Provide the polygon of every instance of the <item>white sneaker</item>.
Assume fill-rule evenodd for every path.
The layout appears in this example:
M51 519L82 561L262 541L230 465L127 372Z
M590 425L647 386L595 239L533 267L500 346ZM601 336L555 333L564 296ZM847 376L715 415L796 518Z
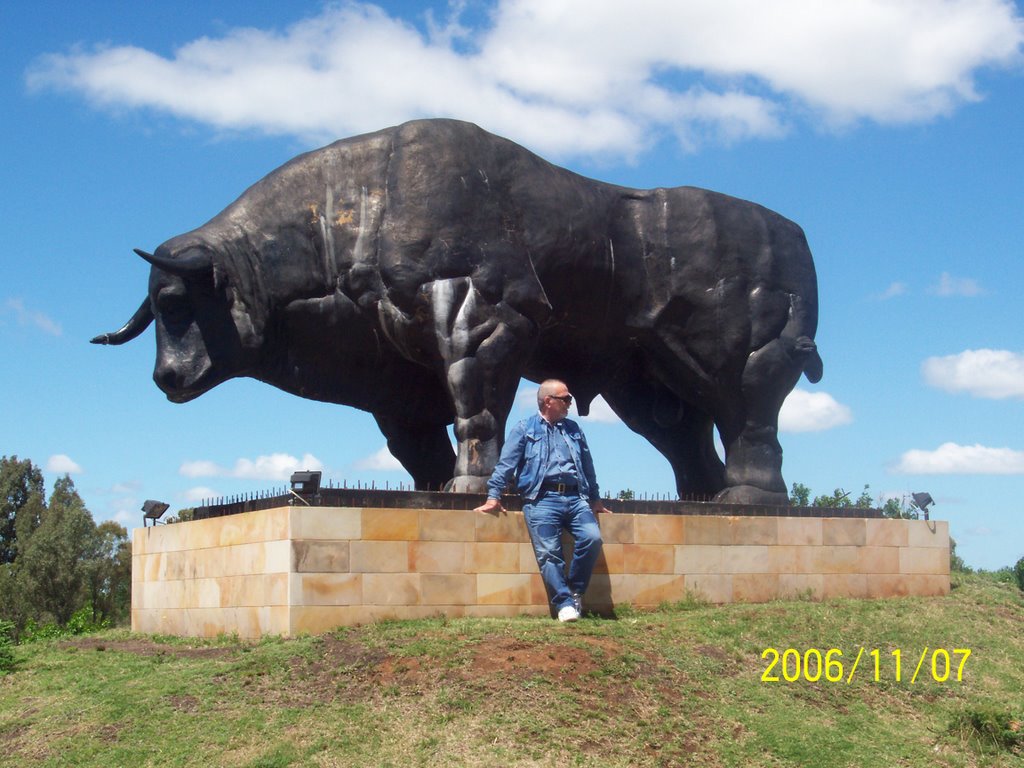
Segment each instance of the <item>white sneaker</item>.
M580 618L580 614L573 605L566 605L558 611L558 620L561 622L572 622L577 620Z

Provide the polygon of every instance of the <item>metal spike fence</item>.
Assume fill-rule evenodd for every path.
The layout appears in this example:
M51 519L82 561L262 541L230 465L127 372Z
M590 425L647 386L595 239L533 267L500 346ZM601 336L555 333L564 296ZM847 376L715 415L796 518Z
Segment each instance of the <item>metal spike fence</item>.
M358 480L353 486L343 481L340 486L330 482L311 498L299 498L286 487L202 500L202 505L194 508L193 519L199 520L292 505L370 508L403 508L469 510L483 503L485 494L447 492L437 488L416 489L409 484L385 482L380 489L374 480L367 484ZM690 515L880 518L883 514L877 509L847 507L833 508L716 503L706 496L680 497L673 493L645 493L628 498L605 498L604 503L616 513ZM509 510L522 510L522 501L518 495L507 495L502 498L502 505Z

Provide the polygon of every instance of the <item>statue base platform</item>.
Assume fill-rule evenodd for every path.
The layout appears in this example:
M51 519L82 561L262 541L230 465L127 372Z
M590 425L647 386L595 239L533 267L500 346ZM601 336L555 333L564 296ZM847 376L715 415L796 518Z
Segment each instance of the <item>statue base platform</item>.
M492 515L452 509L285 506L133 530L132 630L137 632L209 637L225 633L247 638L321 633L341 625L436 616L510 617L523 614L545 616L551 612L521 511ZM695 597L714 603L759 602L804 595L816 599L946 595L950 589L948 522L846 517L806 517L616 513L598 517L605 543L585 600L586 610L609 614L626 604L643 609Z

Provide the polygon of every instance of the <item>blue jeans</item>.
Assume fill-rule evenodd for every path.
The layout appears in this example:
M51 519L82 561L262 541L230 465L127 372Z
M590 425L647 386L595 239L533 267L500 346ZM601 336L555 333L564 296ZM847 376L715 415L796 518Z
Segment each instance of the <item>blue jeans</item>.
M551 603L556 611L568 605L573 605L573 592L582 595L588 586L594 566L601 550L602 544L600 529L587 501L577 494L563 494L543 492L534 502L524 504L523 509L541 575L551 597ZM574 538L574 551L567 578L561 536L563 529L567 529Z

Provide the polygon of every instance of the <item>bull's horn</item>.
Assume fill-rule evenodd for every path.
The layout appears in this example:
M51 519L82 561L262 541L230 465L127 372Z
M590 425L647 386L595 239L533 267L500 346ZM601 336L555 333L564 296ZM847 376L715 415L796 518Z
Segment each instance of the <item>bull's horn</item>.
M211 273L212 267L212 257L208 252L197 249L189 249L181 258L171 258L155 255L138 249L134 249L137 254L152 265L164 271L185 279Z
M91 339L91 343L108 345L119 345L134 339L143 332L154 319L148 297L147 297L129 321L117 331L112 333L102 334Z

